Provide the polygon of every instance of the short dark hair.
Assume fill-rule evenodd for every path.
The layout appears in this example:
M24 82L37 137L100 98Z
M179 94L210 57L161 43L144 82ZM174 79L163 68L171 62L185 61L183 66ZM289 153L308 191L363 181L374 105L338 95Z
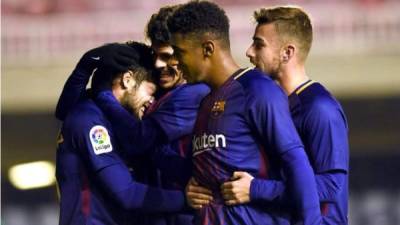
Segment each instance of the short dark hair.
M216 4L211 2L205 1L191 1L187 3L182 5L181 5L169 19L168 22L168 26L171 33L178 33L186 35L196 35L203 34L207 33L211 35L216 39L221 40L225 47L230 47L229 38L229 19L226 15L225 11Z
M306 59L311 47L313 38L313 31L311 21L309 16L302 8L295 6L275 6L277 7L262 8L254 12L254 18L259 25L273 23L277 32L280 37L281 41L291 40L296 41L299 46L300 59L303 61Z
M95 93L103 89L109 89L112 87L114 80L122 76L125 72L132 71L135 80L137 85L139 85L144 81L153 81L153 77L152 73L154 69L152 58L152 52L150 47L142 43L133 41L129 41L125 43L119 43L122 45L126 45L132 48L135 53L136 57L132 58L132 64L128 67L126 71L120 72L115 72L110 68L100 65L94 74L92 80L92 85L91 83L92 91Z
M170 39L171 35L167 24L167 20L172 16L175 11L180 5L171 5L160 8L158 12L153 14L150 19L147 25L146 30L146 37L150 40L152 44L170 44Z

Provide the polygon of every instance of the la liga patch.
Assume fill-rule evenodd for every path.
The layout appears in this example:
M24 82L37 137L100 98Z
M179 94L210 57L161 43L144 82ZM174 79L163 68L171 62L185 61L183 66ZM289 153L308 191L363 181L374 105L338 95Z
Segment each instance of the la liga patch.
M110 137L107 130L104 126L99 125L95 125L97 126L92 127L89 133L89 137L95 154L97 155L110 152L112 151L112 146L111 142Z

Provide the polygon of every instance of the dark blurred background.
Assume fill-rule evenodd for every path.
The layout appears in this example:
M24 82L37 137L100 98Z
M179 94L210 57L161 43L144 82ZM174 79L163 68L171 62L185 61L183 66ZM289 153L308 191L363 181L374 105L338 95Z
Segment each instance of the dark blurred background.
M54 181L54 169L56 138L60 123L53 116L55 105L66 79L83 53L87 50L106 42L121 41L131 39L144 41L144 28L151 14L163 5L184 2L153 0L140 1L130 0L98 1L94 0L2 0L2 33L1 37L2 71L1 159L2 209L1 225L55 225L58 220L58 199ZM325 0L279 1L257 0L217 0L219 4L225 8L231 20L231 40L235 57L244 66L250 66L244 52L250 44L255 26L251 18L253 11L259 7L290 3L301 6L312 15L315 32L315 38L307 67L307 75L327 86L343 105L350 124L351 165L350 176L350 210L349 217L351 225L387 225L400 224L400 12L400 1L391 0Z

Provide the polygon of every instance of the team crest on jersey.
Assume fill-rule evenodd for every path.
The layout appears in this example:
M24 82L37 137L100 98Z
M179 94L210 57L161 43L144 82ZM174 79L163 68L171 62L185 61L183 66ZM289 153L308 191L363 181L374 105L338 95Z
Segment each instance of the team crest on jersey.
M112 151L112 147L110 137L106 128L102 126L98 125L92 127L89 133L89 135L94 152L97 155L104 153L110 152Z
M225 106L226 102L224 101L216 101L213 106L211 110L211 115L214 117L219 117L224 112L225 108Z

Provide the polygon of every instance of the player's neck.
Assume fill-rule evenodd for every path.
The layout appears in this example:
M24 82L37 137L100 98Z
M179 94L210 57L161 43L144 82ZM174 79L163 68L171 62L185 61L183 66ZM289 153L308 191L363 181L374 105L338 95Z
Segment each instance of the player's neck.
M299 66L291 68L286 68L284 69L279 77L278 81L280 85L286 93L288 95L290 95L298 87L309 79L307 75L306 76L305 67L303 66Z
M238 65L234 60L231 55L227 53L222 55L216 60L214 62L215 65L210 69L208 78L205 82L210 86L212 90L216 90L220 87L229 79L231 75L237 71L240 67Z

